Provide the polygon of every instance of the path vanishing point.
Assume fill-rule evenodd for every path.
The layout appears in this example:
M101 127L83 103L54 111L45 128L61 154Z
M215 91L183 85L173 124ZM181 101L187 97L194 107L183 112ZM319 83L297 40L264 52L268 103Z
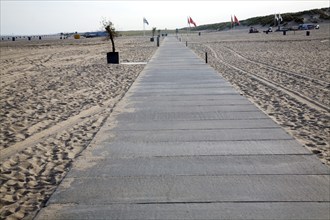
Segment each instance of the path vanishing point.
M319 159L300 144L238 92L212 68L174 37L166 37L161 45L136 81L116 107L95 138L93 142L77 160L71 170L51 197L46 206L36 215L38 220L53 219L192 219L330 219L330 168L321 163Z

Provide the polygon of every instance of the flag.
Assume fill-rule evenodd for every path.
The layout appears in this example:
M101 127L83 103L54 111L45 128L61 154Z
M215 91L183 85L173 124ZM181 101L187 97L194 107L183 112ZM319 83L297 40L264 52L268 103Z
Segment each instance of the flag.
M278 18L276 14L275 15L275 19L277 22L279 18Z
M231 24L232 26L234 22L233 21L233 17L231 15Z
M278 18L280 21L281 23L283 20L283 19L279 13Z
M236 16L234 14L234 22L238 25L240 25L240 23Z
M193 24L196 28L196 23L193 21L191 17L189 17L188 20L188 24Z
M148 20L147 22L146 18L143 18L143 23L147 23L145 24L149 25Z

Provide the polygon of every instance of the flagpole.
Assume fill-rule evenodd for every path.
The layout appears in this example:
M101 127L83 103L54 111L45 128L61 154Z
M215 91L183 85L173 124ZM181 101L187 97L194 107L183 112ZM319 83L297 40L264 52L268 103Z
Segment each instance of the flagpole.
M188 38L188 31L189 21L189 17L187 17L187 26L186 30L187 34L187 40Z
M145 22L143 18L143 31L145 37Z
M189 22L189 35L191 35L191 26Z
M235 31L235 25L236 23L235 18L235 14L234 17L234 21L233 26Z
M283 20L283 19L280 13L278 14L279 22L279 31L280 29L281 23Z

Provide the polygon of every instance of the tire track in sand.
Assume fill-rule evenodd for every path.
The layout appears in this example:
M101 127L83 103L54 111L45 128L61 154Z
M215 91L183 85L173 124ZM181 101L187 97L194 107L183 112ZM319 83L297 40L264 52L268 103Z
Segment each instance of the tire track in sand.
M287 88L286 88L279 84L266 79L265 78L260 76L253 73L248 72L240 68L230 64L219 58L215 50L209 45L204 45L209 49L210 49L213 54L215 58L222 62L225 65L229 67L249 75L256 80L257 80L265 84L270 87L285 93L289 95L302 103L307 105L310 107L320 111L324 111L329 112L330 108L322 104L307 97L303 96L296 92Z
M68 119L40 132L33 135L24 140L0 151L0 161L4 160L12 155L22 151L28 147L33 145L60 131L72 126L85 120L89 120L99 113L106 110L110 108L112 109L121 99L125 94L122 94L112 99L105 101L102 106L94 106L88 109L81 112L77 115L73 116Z

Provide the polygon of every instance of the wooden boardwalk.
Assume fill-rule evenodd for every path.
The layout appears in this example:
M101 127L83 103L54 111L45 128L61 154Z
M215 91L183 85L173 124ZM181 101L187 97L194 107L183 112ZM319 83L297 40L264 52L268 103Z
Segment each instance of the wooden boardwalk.
M213 69L191 51L173 37L167 37L125 97L116 107L111 116L97 135L94 142L75 163L73 168L47 203L47 207L41 210L36 219L231 219L330 219L330 170L268 117L241 95Z

